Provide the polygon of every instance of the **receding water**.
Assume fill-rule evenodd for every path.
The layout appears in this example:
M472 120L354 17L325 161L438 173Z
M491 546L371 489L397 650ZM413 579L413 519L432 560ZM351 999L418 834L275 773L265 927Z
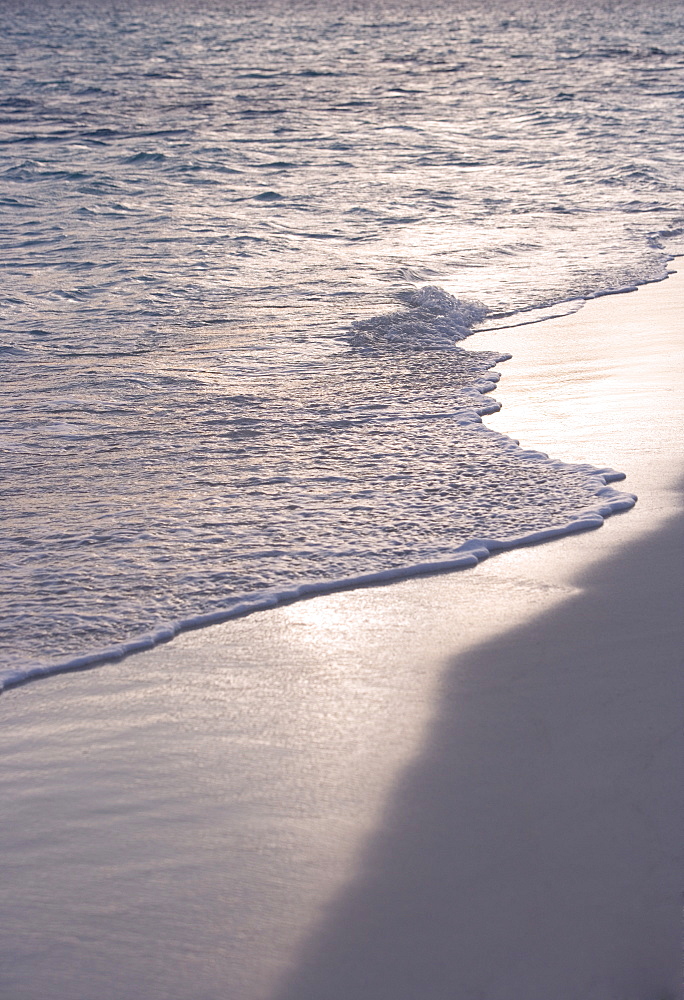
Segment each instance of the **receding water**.
M0 441L7 506L2 543L5 664L14 671L90 654L159 629L299 586L447 560L470 538L511 539L563 524L583 510L598 508L596 477L527 455L473 420L473 410L495 405L481 394L497 356L468 351L463 339L473 327L562 302L575 309L582 298L665 277L669 253L684 251L681 156L684 127L684 13L675 3L613 4L431 5L428 13L407 5L175 3L5 4L1 15L0 130L3 403Z

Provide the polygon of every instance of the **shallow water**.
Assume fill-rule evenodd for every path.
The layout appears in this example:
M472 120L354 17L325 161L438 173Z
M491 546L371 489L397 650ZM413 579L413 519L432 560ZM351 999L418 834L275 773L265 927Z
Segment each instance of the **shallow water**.
M125 5L9 5L3 9L0 174L4 386L1 439L7 506L3 547L4 661L11 670L60 662L292 587L446 560L471 538L510 539L568 523L578 512L601 507L586 468L560 467L518 450L474 420L474 410L491 408L492 354L469 352L461 341L474 326L521 321L528 311L561 302L573 310L584 298L664 277L670 253L684 249L680 145L684 129L681 7L664 3L593 6L531 4L516 8L375 6L270 3L262 7L197 3Z

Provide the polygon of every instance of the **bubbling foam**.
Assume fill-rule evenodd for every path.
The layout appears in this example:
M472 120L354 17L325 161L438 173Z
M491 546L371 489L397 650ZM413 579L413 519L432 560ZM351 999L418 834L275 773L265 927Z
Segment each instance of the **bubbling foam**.
M428 285L421 288L401 292L397 297L410 308L353 322L348 340L353 347L364 348L424 350L438 350L448 348L469 336L474 325L484 319L488 311L484 304L476 300L458 299L436 286Z

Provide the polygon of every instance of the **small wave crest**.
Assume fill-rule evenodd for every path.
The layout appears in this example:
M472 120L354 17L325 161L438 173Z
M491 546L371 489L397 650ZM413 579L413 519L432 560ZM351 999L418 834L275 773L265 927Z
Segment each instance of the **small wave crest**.
M408 290L398 294L397 298L407 306L408 310L402 310L357 321L351 327L349 341L353 347L404 350L438 350L453 347L456 342L464 339L470 335L475 324L482 321L487 314L487 306L476 300L458 299L437 286L428 285L421 288Z
M190 616L160 626L148 633L106 648L51 663L30 663L22 667L0 672L0 693L42 677L91 668L151 649L171 640L181 632L217 624L312 597L363 587L386 584L415 577L471 568L497 552L535 544L572 534L601 527L606 517L633 507L637 500L636 495L616 490L607 484L625 479L624 474L609 468L596 469L588 465L575 467L587 474L586 487L594 494L585 507L570 514L560 523L506 537L474 537L457 546L448 558L406 564L352 576L307 582L282 590L271 588L265 591L237 596L229 606ZM527 460L560 469L569 468L564 463L550 459L545 453L521 450L512 440L509 446ZM473 411L472 418L479 423L480 417ZM484 382L478 392L488 391Z

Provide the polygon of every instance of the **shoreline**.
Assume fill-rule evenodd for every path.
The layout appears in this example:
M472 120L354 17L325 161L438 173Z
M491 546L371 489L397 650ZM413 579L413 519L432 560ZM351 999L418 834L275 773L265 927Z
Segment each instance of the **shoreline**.
M600 532L569 535L547 544L510 550L470 571L321 596L178 637L174 642L96 670L53 677L8 691L1 701L6 768L0 780L11 823L0 831L11 899L2 928L0 987L11 1000L114 1000L139 995L175 1000L302 1000L433 1000L481 994L489 1000L675 1000L681 983L681 797L682 483L671 457L678 452L684 408L681 305L684 274L629 295L593 300L576 314L526 327L473 335L473 348L517 344L500 388L504 409L486 420L560 459L589 461L597 451L624 471L640 502L626 517L611 517Z
M572 515L564 523L550 526L516 538L471 538L456 548L450 558L433 563L420 563L365 573L355 577L299 584L285 591L268 590L240 598L236 604L223 610L195 614L186 619L161 625L152 631L93 652L78 654L56 662L31 664L21 668L0 671L0 693L50 676L97 668L147 651L174 640L185 632L214 626L318 596L359 588L394 583L409 579L473 568L489 556L515 548L539 544L577 532L594 530L602 526L606 517L631 509L638 499L634 493L617 490L608 484L624 481L627 475L598 462L565 462L554 455L524 447L519 449L528 459L558 466L568 464L586 467L587 478L595 481L595 488L587 506ZM486 396L498 387L501 374L490 369L473 392L483 400L461 416L459 422L470 421L484 425L486 431L501 433L517 446L517 438L484 420L500 412L502 406L498 401L488 402ZM521 328L539 324L544 328L555 320L567 320L576 314L572 312L474 332L468 339L468 346L496 352L499 345L490 337L503 332L509 335ZM576 312L582 312L587 304L607 297L631 293L672 278L674 271L663 278L594 295ZM510 364L511 355L506 351L498 363Z

